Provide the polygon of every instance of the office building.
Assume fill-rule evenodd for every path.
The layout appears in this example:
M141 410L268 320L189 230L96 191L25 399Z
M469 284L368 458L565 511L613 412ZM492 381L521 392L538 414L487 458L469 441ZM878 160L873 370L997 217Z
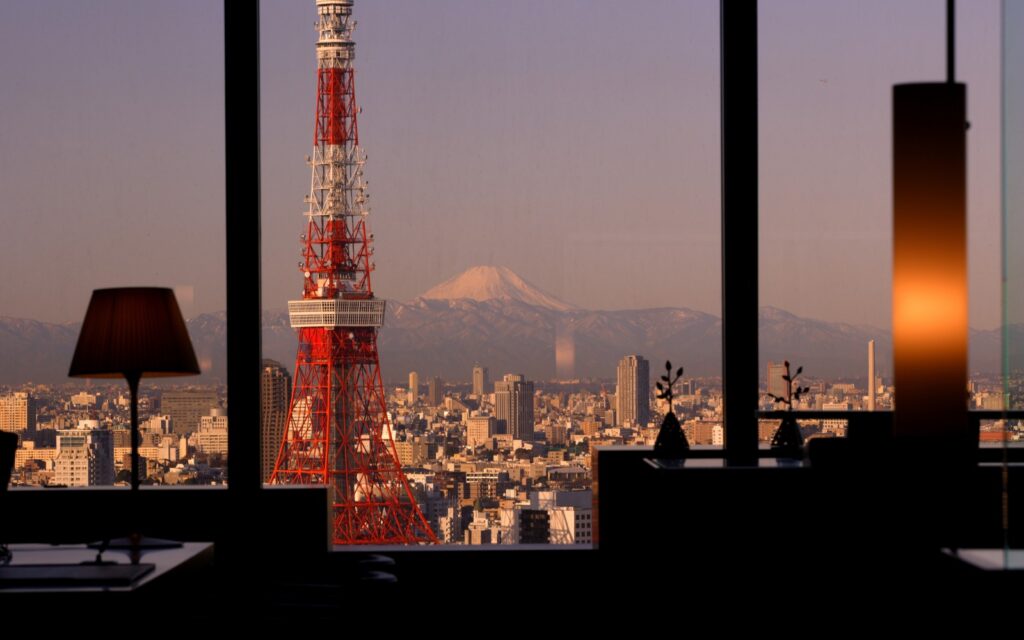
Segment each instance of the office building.
M784 379L786 372L786 367L784 363L769 361L767 365L766 389L768 394L783 398L787 397L788 384Z
M580 426L584 435L588 437L593 437L597 435L601 429L602 426L600 421L593 419L585 419L580 422Z
M228 417L222 409L217 408L210 411L209 415L201 417L199 429L194 435L194 446L197 452L209 455L226 455L228 451Z
M481 511L474 511L472 520L466 528L464 532L464 543L471 545L498 544L500 536L499 528L491 525L488 520L485 513Z
M489 368L476 365L473 370L472 387L472 393L478 397L490 392Z
M616 409L616 425L633 425L646 426L650 418L650 386L649 362L640 355L629 355L620 360L617 370Z
M419 377L417 372L414 371L409 373L409 379L408 400L409 404L414 404L417 402L419 395Z
M496 432L497 428L497 422L494 416L485 414L477 413L468 417L466 422L467 428L467 448L473 448L488 443Z
M499 432L511 435L513 439L519 439L531 442L534 438L534 384L520 374L506 374L502 381L495 382L495 411Z
M163 415L154 415L140 424L140 431L144 436L152 434L157 435L162 435L172 433L171 420L169 416Z
M99 397L97 394L93 394L86 392L82 392L72 395L70 399L72 406L90 408L96 407L99 403Z
M208 415L211 409L220 408L216 390L186 390L184 391L163 391L161 398L161 412L171 417L173 432L181 434L197 432L200 420L203 416Z
M565 425L559 424L551 424L546 430L546 440L548 445L557 446L565 445L567 441L568 429Z
M427 402L429 406L436 407L442 404L444 395L443 386L443 381L440 377L434 376L428 382L428 393Z
M430 444L421 435L416 437L401 441L396 441L394 445L400 464L404 467L420 467L428 460L430 451Z
M519 511L518 524L519 522L518 538L517 542L521 544L546 544L550 542L550 516L548 510L522 509Z
M0 397L0 431L16 432L27 431L34 431L36 427L36 400L29 392L15 392L8 395Z
M280 363L268 359L263 361L263 367L261 377L261 475L263 482L268 482L272 473L278 452L281 445L287 420L292 383L290 374Z
M54 484L73 487L112 485L115 479L114 466L114 446L112 434L109 430L96 428L96 423L89 421L83 421L78 428L59 432L57 436L56 456L54 462Z
M547 509L549 526L549 543L554 544L592 544L594 523L593 518L593 511L591 507L580 508L568 506L559 506Z

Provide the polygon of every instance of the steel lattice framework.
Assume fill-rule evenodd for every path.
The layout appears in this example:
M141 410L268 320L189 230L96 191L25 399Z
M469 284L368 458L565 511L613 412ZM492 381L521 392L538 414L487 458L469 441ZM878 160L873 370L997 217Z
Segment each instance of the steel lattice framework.
M287 425L270 482L274 484L327 484L331 492L333 541L337 544L402 544L438 542L423 516L401 470L388 417L377 349L377 332L383 323L385 302L374 297L371 285L373 235L367 232L368 197L362 171L366 158L358 143L357 108L355 96L352 0L316 0L318 18L316 115L313 156L307 160L313 169L301 266L304 282L302 300L289 302L290 323L298 332L299 344Z

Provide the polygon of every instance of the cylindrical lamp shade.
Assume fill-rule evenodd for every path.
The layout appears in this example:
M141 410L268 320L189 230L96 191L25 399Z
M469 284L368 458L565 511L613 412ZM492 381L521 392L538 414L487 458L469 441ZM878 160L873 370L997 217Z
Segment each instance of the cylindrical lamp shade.
M948 447L960 447L969 436L967 420L968 328L966 228L966 87L958 82L896 85L893 94L893 187L894 191L893 316L894 382L895 393L894 430L896 437Z
M73 377L120 377L128 373L149 377L193 375L201 373L178 305L171 288L129 288L101 289L94 291L83 323L69 373Z

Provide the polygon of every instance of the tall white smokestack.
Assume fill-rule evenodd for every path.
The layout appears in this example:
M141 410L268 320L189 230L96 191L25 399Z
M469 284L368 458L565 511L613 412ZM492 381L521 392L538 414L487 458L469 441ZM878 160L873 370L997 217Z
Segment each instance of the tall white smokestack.
M868 411L875 411L876 401L876 393L875 354L875 340L870 340L868 344Z

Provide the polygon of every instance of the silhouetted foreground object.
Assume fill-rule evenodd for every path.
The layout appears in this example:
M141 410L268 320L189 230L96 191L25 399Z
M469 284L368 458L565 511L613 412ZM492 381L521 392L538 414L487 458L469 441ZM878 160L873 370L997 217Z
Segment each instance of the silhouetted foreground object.
M10 432L0 432L0 494L6 489L10 480L15 460L18 438L17 434Z
M773 401L779 404L785 404L788 412L783 418L771 442L771 451L780 457L802 458L804 441L796 419L792 414L793 400L799 400L802 394L809 392L809 387L793 386L797 378L802 372L802 366L798 368L795 374L790 375L790 365L789 361L784 361L786 373L783 378L787 386L785 397L769 394Z
M662 382L655 383L659 393L657 397L667 401L669 410L664 419L654 446L653 455L657 458L682 459L686 457L689 450L689 444L680 424L672 408L673 386L681 377L683 373L683 367L678 368L675 377L670 377L672 373L672 364L667 360L666 365L666 374L661 376Z
M7 432L0 432L0 523L5 522L4 513L4 498L13 468L18 441L18 437L15 433ZM7 532L0 526L0 566L6 565L11 559L11 555L5 544Z
M773 437L771 444L771 449L778 457L803 458L803 452L804 440L795 417L791 415L788 415L783 418L779 427Z
M654 446L654 457L658 458L677 459L685 458L689 450L689 444L678 420L674 413L670 411L664 419Z
M131 470L132 508L138 510L138 491L142 478L139 453L138 389L141 377L165 377L199 375L200 371L183 317L172 289L156 287L130 287L94 290L83 321L68 375L72 377L97 378L126 378L130 390ZM146 540L136 530L129 537L102 543L100 553L107 548L165 548L182 546L177 542L152 538Z

